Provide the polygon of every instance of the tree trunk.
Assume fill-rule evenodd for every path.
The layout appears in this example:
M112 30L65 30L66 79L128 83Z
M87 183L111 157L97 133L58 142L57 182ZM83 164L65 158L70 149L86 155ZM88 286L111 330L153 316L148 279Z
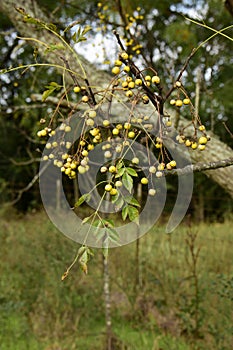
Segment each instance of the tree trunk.
M8 16L21 36L27 37L29 36L44 42L49 45L57 42L59 40L52 33L36 29L34 24L24 23L22 16L14 10L15 4L15 0L0 0L0 8L1 12ZM98 70L84 58L78 54L78 61L76 55L65 51L65 55L62 50L62 55L68 60L70 68L80 75L82 80L85 78L79 62L84 66L89 83L91 85L100 87L104 85L107 85L111 78L106 72ZM212 140L208 144L205 152L191 151L191 158L194 163L199 162L205 163L233 157L233 153L232 149L222 142L212 134ZM233 165L216 170L210 170L205 172L207 175L221 186L233 197ZM39 18L45 22L50 23L51 19L46 16L34 0L17 0L17 7L21 7L33 17ZM53 53L45 54L45 49L43 45L39 45L39 50L40 53L48 63L64 66L64 62L57 53ZM67 81L74 83L69 75L67 75ZM183 119L183 123L187 123L187 120ZM32 40L31 44L34 44Z

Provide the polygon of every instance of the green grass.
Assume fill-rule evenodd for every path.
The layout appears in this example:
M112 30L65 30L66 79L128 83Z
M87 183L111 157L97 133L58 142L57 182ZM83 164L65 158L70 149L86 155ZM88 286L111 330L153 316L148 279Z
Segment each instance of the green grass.
M190 228L184 225L180 226L172 235L165 235L163 225L156 227L140 240L140 259L139 278L140 284L135 287L136 274L135 243L110 251L109 264L111 280L112 312L113 329L117 345L115 349L134 350L195 350L193 349L230 350L232 342L232 300L233 290L232 245L233 239L232 222L228 221L223 224L214 223L210 225L204 224ZM66 280L61 283L61 276L72 261L78 248L77 244L71 241L58 232L43 212L22 217L1 218L0 227L0 350L85 350L104 350L105 331L102 266L101 251L95 251L95 256L89 264L89 273L86 277L76 265ZM196 269L199 293L195 292L195 281L192 275L193 263L191 263L190 246L186 241L190 231L198 234L194 246L194 254L200 246Z

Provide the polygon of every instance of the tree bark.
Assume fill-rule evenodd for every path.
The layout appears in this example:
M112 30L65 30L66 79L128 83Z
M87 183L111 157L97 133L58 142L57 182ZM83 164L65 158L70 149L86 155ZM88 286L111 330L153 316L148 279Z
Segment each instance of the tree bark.
M9 17L15 28L19 32L21 36L28 37L28 36L44 42L47 44L54 44L59 40L51 32L36 29L34 25L23 22L22 16L15 9L15 2L12 0L0 0L0 9L5 15ZM210 162L218 162L221 160L228 159L233 157L233 153L232 149L222 142L213 134L211 136L211 142L209 142L205 151L203 152L195 151L191 151L191 158L194 163L200 162L204 164L204 165ZM206 175L208 176L221 186L233 197L233 165L216 170L211 170L205 171ZM94 86L103 87L104 84L107 85L111 78L108 73L98 70L84 58L82 56L78 55L79 60L85 68L86 73L89 80L90 85ZM40 19L45 22L49 23L50 21L38 5L35 0L17 0L17 7L21 7L32 16ZM52 64L64 65L64 63L57 53L50 52L49 54L45 54L44 46L39 44L39 51L46 61ZM70 68L84 78L81 67L78 63L75 55L70 52L65 52L65 59L68 60ZM183 118L181 123L186 124L188 121ZM67 80L73 83L71 78L68 74Z

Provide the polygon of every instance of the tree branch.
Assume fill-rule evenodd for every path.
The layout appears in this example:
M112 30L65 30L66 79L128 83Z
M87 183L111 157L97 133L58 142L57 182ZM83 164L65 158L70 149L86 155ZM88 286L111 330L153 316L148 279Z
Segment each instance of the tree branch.
M231 157L226 159L217 161L215 162L206 162L208 163L199 162L195 164L188 165L183 168L180 168L171 170L167 170L165 171L165 175L176 175L181 176L179 175L184 175L195 172L200 172L208 170L212 170L216 169L223 168L230 166L233 166L233 157Z

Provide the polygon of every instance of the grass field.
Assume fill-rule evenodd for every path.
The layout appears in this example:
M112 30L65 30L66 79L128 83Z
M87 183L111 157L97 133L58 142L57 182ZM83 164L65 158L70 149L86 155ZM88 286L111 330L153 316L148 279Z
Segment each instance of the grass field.
M233 260L232 251L233 235L232 222L228 221L223 224L213 223L190 227L182 224L172 235L166 235L162 224L152 230L140 240L139 265L136 258L136 243L109 251L109 268L111 280L112 324L116 342L115 349L134 350L176 350L207 349L231 350L233 342ZM19 217L1 218L0 229L0 350L104 350L105 332L105 316L103 294L102 256L100 251L94 251L94 256L89 265L89 272L86 277L76 265L66 280L61 283L61 276L72 261L78 248L77 244L66 238L55 229L43 212Z

